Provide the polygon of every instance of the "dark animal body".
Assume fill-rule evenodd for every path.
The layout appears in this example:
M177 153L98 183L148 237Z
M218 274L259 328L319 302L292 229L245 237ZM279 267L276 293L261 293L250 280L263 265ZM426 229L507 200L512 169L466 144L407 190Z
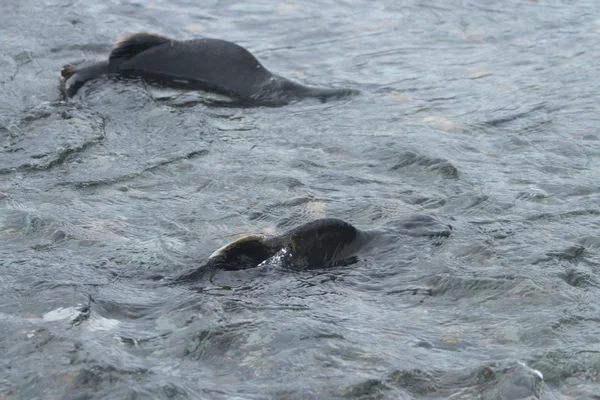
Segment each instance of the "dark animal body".
M199 279L207 273L213 273L217 270L237 270L255 267L283 250L289 255L288 266L297 269L308 269L328 267L353 259L350 255L368 240L369 235L358 230L349 223L338 219L327 218L313 221L297 227L278 236L251 235L232 242L214 252L206 264L195 270L182 275L175 280L179 282L191 282Z
M357 94L358 90L320 88L304 86L270 72L246 49L234 43L218 39L206 38L183 41L178 41L157 35L145 33L138 33L126 37L117 43L106 61L81 66L65 65L61 72L64 79L64 94L71 98L88 81L102 75L143 78L149 82L174 88L209 91L227 95L249 105L277 106L306 98L316 98L322 101Z

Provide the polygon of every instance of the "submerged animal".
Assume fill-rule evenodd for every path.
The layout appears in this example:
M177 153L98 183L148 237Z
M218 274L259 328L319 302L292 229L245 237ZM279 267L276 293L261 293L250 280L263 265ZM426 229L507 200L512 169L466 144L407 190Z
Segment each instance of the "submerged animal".
M350 224L342 220L330 218L325 218L312 221L292 229L278 236L250 235L232 242L215 251L209 258L208 262L199 268L178 277L176 282L190 282L201 278L207 273L213 273L217 270L237 270L255 267L270 258L281 252L289 257L286 264L292 268L303 269L319 268L347 263L353 261L352 253L369 240L370 234L360 231Z
M318 219L293 228L280 235L249 235L236 240L216 250L203 265L172 279L167 279L167 284L178 283L190 283L200 280L208 274L211 282L215 273L220 270L233 271L257 267L265 261L277 259L285 269L298 270L315 269L354 264L359 261L357 254L358 250L378 253L387 248L397 248L399 240L428 237L437 241L449 237L452 231L452 226L429 215L417 214L392 222L389 230L359 230L349 223L340 219L330 218ZM164 276L157 276L152 279L162 280Z
M306 98L316 98L322 101L357 94L358 90L348 89L308 87L291 81L269 71L246 49L234 43L220 39L208 38L180 41L149 33L137 33L125 37L117 43L107 60L80 66L68 64L62 68L61 74L64 79L62 85L63 93L69 97L74 96L84 83L103 75L145 79L150 83L181 89L210 91L229 96L245 104L253 105L277 106Z

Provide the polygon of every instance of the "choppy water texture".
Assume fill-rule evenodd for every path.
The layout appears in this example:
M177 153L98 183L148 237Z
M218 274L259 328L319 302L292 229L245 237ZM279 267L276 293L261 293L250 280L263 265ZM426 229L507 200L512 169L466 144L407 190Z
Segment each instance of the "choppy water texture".
M596 1L327 1L157 1L9 0L0 2L0 396L4 399L301 399L357 398L366 399L593 399L600 393L600 116L600 10ZM58 77L63 63L105 58L119 34L148 30L183 40L203 35L232 40L250 49L270 70L301 83L318 86L359 88L362 96L324 104L309 101L278 108L219 107L196 94L163 94L138 82L93 82L70 102L59 102ZM217 248L243 233L278 233L320 217L337 217L382 235L359 255L357 264L325 270L287 271L274 262L252 270L219 272L213 285L165 286L158 280L196 268Z

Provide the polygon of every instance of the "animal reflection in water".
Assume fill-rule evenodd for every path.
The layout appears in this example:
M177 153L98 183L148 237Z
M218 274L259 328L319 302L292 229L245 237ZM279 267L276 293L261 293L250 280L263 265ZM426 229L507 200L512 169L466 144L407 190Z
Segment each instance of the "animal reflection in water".
M255 106L281 106L296 100L315 98L324 102L328 100L357 94L358 90L335 88L320 88L301 85L268 71L248 50L234 43L219 39L205 38L183 41L179 41L158 35L146 33L136 33L120 40L110 54L108 60L77 66L68 64L63 67L61 73L64 80L61 84L61 89L66 97L72 97L88 81L104 75L131 78L141 78L148 82L171 88L208 91L229 96L244 105Z
M234 241L215 251L204 265L176 278L174 282L194 282L208 274L212 275L219 270L227 270L232 271L256 267L274 257L281 257L286 268L300 270L326 268L335 266L350 265L358 261L356 254L368 243L372 242L380 233L373 231L361 231L349 223L339 219L327 218L312 221L275 236L257 235L250 235ZM442 224L429 216L416 216L402 222L398 228L402 232L414 236L445 237L449 236L452 228L448 225Z

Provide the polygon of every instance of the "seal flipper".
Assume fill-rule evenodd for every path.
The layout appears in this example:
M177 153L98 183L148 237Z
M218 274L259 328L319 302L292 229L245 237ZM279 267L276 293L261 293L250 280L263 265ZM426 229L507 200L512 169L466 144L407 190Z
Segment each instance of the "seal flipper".
M77 72L77 68L73 65L71 64L67 64L63 66L61 70L61 76L66 80L67 80L73 75Z
M132 35L126 36L117 42L114 49L110 53L108 61L104 61L85 65L80 67L69 64L63 66L61 70L61 75L64 79L61 85L61 90L66 97L73 97L82 86L88 81L108 73L118 73L120 64L151 48L171 41L168 38L158 35L146 33L137 33Z
M111 52L109 56L109 64L111 71L115 72L123 61L129 60L139 54L153 47L161 45L172 41L168 38L160 35L148 33L136 33L134 34L125 36L116 43L115 47Z
M98 63L87 64L79 67L69 64L63 66L61 70L61 75L64 79L61 83L61 90L66 97L73 97L82 86L88 81L108 73L109 69L109 64L107 61L97 62Z

